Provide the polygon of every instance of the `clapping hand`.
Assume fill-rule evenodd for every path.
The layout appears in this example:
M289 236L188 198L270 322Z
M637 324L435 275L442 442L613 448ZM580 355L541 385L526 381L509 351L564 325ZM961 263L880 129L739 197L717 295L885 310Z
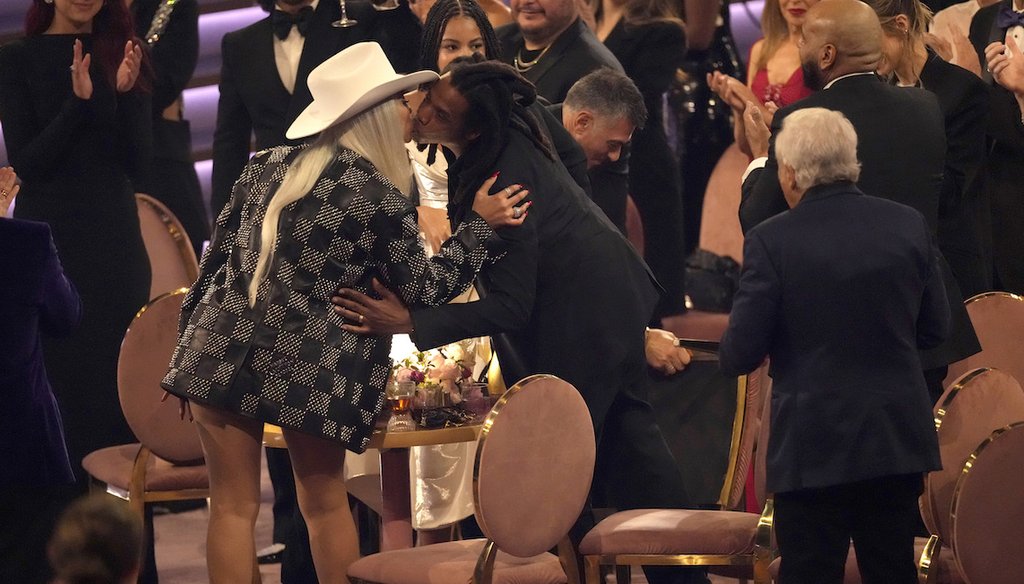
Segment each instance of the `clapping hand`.
M751 151L751 155L755 158L768 156L769 139L771 135L768 125L763 116L760 108L753 102L748 102L743 114L745 135Z
M1024 56L1013 40L1009 38L1010 42L1006 44L995 42L988 45L985 50L985 54L988 68L996 82L1008 90L1018 95L1024 94Z
M142 58L142 48L136 43L130 40L125 45L124 57L118 68L116 78L116 87L118 92L123 93L131 91L134 87L140 73Z
M76 39L73 46L73 61L70 68L72 80L72 86L74 94L79 98L83 100L87 100L91 99L93 88L92 81L89 72L91 61L91 55L86 53L83 57L83 48L81 40Z

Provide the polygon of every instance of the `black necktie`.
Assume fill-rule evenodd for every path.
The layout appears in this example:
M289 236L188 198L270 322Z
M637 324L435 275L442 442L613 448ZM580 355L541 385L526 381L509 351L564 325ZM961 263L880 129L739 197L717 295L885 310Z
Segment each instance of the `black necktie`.
M1018 26L1024 26L1024 13L1014 11L1012 8L1010 3L1006 3L1001 8L997 16L996 24L1000 28L1004 30Z
M279 10L274 10L272 14L272 24L275 35L281 40L285 39L289 36L292 26L297 26L300 35L305 36L310 24L313 13L313 8L309 5L299 10L297 14L292 14Z

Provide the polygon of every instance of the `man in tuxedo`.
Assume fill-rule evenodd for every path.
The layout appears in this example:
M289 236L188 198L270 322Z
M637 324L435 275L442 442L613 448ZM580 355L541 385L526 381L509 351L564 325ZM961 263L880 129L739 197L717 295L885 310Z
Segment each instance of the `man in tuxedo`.
M583 76L599 67L609 67L621 72L622 66L615 57L596 37L580 17L578 5L575 0L511 0L510 5L515 22L498 28L496 34L501 45L503 60L536 86L538 94L550 103L562 103L572 85Z
M416 70L419 62L420 24L403 1L394 10L380 10L370 2L352 2L346 7L349 18L357 21L357 25L341 28L330 25L340 18L339 3L335 0L261 0L261 5L271 13L268 17L242 29L226 34L222 42L222 63L217 123L214 137L211 209L215 217L230 197L232 187L248 160L254 135L256 151L286 143L285 131L298 114L313 101L305 81L309 72L329 57L354 43L371 40L379 42L396 70L401 73Z
M823 0L808 10L802 32L800 54L805 81L816 93L775 113L772 123L772 137L776 134L787 116L803 108L820 107L844 113L858 133L858 157L862 165L858 187L867 194L893 200L918 210L926 218L934 236L937 226L946 150L943 118L935 95L922 89L890 86L873 73L881 57L882 28L873 10L858 0ZM778 177L778 165L773 143L755 108L747 107L748 136L756 157L748 169L743 182L739 215L744 232L787 208ZM959 288L947 263L940 255L940 268L952 311L952 330L946 342L922 354L922 363L933 401L940 396L948 364L965 358L979 351L980 347L966 311Z
M767 488L775 498L775 531L782 560L779 580L788 584L841 584L851 537L864 583L913 584L917 581L913 545L923 473L941 468L937 439L918 350L938 345L949 331L950 314L932 236L933 228L917 210L876 196L865 196L858 188L857 135L852 124L840 113L816 106L787 114L775 143L778 178L790 209L761 223L746 234L742 276L719 352L721 369L727 376L751 372L768 356L772 375L771 428L767 453Z
M355 26L334 28L331 23L341 18L339 3L333 0L261 0L261 5L271 13L268 17L242 29L225 35L222 44L222 63L217 123L214 139L211 207L216 217L230 197L232 187L248 160L254 134L256 151L287 143L285 132L298 115L313 101L306 83L309 71L350 44L370 40L380 43L397 72L415 71L419 62L420 23L403 1L394 10L382 10L369 2L350 2L347 7L348 18L358 21ZM316 582L305 526L296 502L294 482L287 450L267 449L268 470L275 489L274 518L274 542L283 545L282 581L286 584ZM271 561L281 556L282 545L277 545L261 554Z
M1024 207L1021 203L1021 178L1024 174L1024 125L1021 121L1021 109L1013 91L997 83L988 67L984 67L983 78L990 88L990 115L988 129L989 154L986 168L992 213L992 238L995 288L1024 294ZM1024 0L1002 0L978 11L971 22L969 37L978 54L981 63L987 63L985 49L992 43L1014 44L1018 56L1024 48Z

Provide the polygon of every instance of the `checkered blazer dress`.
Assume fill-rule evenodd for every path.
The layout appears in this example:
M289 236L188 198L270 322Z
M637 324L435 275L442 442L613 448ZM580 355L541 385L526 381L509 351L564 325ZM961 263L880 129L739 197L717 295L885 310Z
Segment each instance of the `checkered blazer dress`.
M284 146L260 152L253 158L234 187L230 203L218 217L211 246L203 256L199 278L184 300L179 327L179 340L162 386L174 395L345 444L350 451L364 451L384 401L384 386L390 370L390 336L362 336L342 330L343 319L333 310L329 298L342 285L368 293L373 276L385 282L412 306L441 305L466 290L489 255L500 255L500 239L477 214L459 226L437 255L427 260L419 236L416 211L409 201L366 160L344 148L306 196L286 207L281 214L277 246L268 275L260 285L255 306L250 308L247 292L258 261L260 230L267 205L304 146Z

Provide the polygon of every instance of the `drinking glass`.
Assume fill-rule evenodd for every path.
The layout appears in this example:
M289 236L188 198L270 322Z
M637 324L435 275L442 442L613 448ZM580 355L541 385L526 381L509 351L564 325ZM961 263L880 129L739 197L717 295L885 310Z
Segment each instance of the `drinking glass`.
M387 432L397 432L414 430L416 426L411 414L412 403L415 392L415 383L411 381L392 382L388 387L387 396L391 414L387 427Z
M341 18L338 20L331 23L333 27L344 28L354 26L359 22L357 20L348 18L346 8L346 0L340 0Z

